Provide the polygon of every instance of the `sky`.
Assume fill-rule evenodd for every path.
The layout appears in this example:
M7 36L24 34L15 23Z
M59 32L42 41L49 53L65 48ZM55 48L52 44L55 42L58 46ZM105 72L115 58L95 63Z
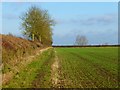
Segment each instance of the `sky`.
M30 7L34 5L42 9L48 10L49 13L51 17L52 18L56 21L56 25L53 28L53 45L70 45L74 44L75 40L77 35L83 35L87 37L89 43L87 44L102 44L106 43L111 44L117 44L118 42L118 3L116 2L41 2L37 3L30 2L32 3L22 2L3 2L2 5L2 33L4 34L13 33L14 35L21 36L21 31L20 27L21 21L19 17L23 15Z

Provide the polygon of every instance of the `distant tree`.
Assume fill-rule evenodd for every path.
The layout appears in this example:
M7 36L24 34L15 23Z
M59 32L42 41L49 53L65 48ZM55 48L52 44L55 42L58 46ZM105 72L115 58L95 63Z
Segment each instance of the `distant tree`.
M87 40L86 36L82 36L78 35L76 37L75 45L83 45L81 46L86 45L88 44L88 40Z
M107 41L106 43L102 44L104 45L108 45Z
M39 41L43 44L47 45L51 45L52 41L52 30L51 25L52 27L55 23L54 24L54 20L51 19L50 16L51 15L49 15L47 10L43 10L35 6L33 6L21 17L20 17L22 20L22 26L23 32L22 32L23 34L26 38L35 41L33 40L38 41Z

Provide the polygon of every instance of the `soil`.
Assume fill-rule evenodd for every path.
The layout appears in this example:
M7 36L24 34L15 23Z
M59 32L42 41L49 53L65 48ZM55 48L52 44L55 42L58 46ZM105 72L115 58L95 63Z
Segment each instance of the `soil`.
M58 87L59 74L58 73L59 64L58 57L56 53L56 50L55 53L55 59L53 60L55 60L52 65L51 67L52 71L51 69L51 75L52 87L56 87L54 88Z

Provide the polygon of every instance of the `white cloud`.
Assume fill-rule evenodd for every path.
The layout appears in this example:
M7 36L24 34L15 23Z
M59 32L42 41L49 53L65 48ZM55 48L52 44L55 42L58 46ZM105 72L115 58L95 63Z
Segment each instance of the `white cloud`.
M85 17L87 18L81 19L78 15L77 17L73 19L74 18L70 18L69 20L67 19L62 20L64 19L56 19L57 24L72 24L70 23L74 24L78 24L81 25L79 24L84 25L107 25L115 23L117 23L118 17L119 16L115 13L111 13L113 14L106 14L99 16L89 17Z
M98 24L104 25L108 25L113 23L117 23L117 18L118 20L117 14L107 14L100 16L90 17L86 19L74 19L70 21L74 23L79 23L83 25L98 25L96 24L100 25Z

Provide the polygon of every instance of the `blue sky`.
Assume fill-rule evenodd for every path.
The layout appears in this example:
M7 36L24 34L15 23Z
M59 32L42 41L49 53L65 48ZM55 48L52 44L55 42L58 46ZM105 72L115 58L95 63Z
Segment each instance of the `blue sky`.
M27 11L30 6L35 5L43 9L49 10L48 11L52 18L56 21L56 25L53 28L53 44L58 45L69 44L73 44L75 40L76 35L84 35L88 38L89 44L102 44L106 43L113 44L117 44L118 42L118 3L116 2L95 2L74 2L76 3L70 2L51 2L43 3L45 2L37 3L30 3L20 2L22 3L16 2L9 2L5 3L6 2L2 3L2 33L5 34L9 33L10 32L16 35L20 36L21 34L20 25L21 21L19 17L25 12Z

